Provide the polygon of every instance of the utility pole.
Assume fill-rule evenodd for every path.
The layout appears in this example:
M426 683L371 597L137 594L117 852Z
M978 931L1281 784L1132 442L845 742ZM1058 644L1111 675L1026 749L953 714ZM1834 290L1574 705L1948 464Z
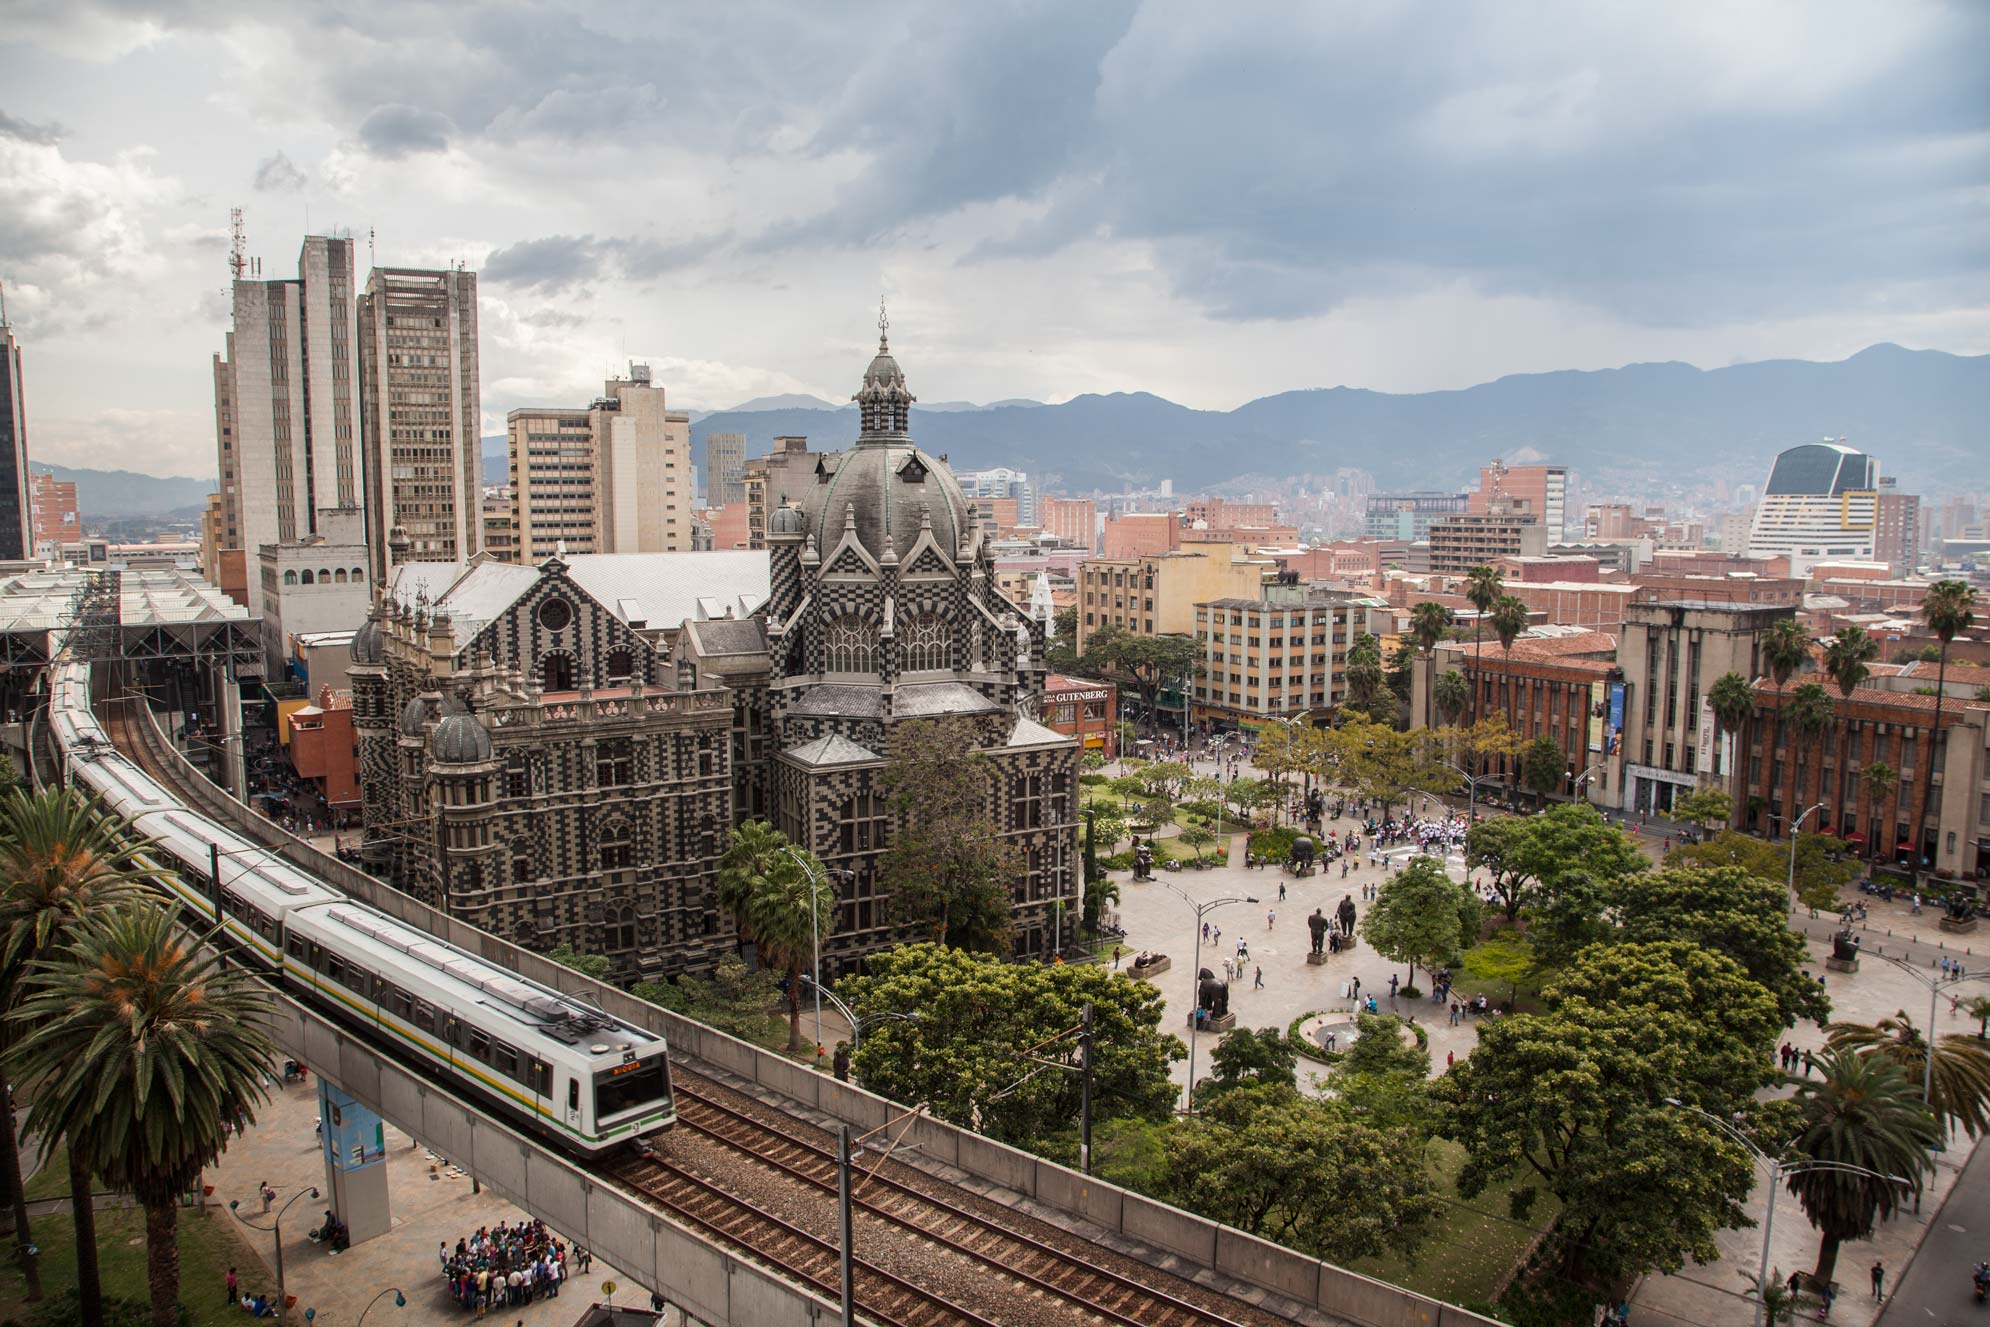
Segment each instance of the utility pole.
M1088 1002L1082 1009L1080 1041L1081 1097L1081 1131L1080 1150L1081 1172L1089 1177L1091 1171L1092 1104L1094 1079L1093 1043L1094 1039L1094 1006Z
M853 1272L853 1215L851 1161L851 1132L848 1123L838 1126L838 1172L839 1176L841 1320L844 1327L856 1327Z

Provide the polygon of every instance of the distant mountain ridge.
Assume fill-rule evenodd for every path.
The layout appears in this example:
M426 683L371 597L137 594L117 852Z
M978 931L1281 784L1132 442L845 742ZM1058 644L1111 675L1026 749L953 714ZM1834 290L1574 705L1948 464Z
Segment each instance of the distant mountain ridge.
M1278 477L1325 473L1346 465L1368 470L1385 489L1464 485L1486 461L1530 449L1591 479L1654 480L1716 467L1765 469L1776 451L1828 434L1869 451L1912 492L1989 472L1990 356L1965 356L1880 344L1837 362L1772 360L1704 370L1679 362L1633 364L1619 369L1514 375L1460 390L1398 395L1343 387L1291 391L1257 399L1229 411L1199 411L1144 392L1084 395L1056 405L999 403L975 410L913 408L912 433L928 451L947 454L955 468L1011 465L1076 493L1173 479L1178 489L1195 491L1249 472ZM855 411L820 406L722 410L693 423L694 459L711 431L745 433L750 456L765 453L776 435L804 435L817 450L845 447L856 438ZM918 389L916 349L900 356Z
M59 480L76 483L78 512L86 522L104 519L165 515L204 508L208 495L215 490L215 481L180 477L158 477L126 471L66 467L30 460L30 472L51 474Z

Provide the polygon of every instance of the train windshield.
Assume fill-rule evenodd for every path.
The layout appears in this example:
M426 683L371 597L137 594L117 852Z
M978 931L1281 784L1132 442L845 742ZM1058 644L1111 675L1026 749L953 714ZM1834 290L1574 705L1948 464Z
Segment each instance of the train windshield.
M659 1105L667 1095L664 1057L658 1056L613 1068L595 1076L595 1121L599 1123L638 1107Z

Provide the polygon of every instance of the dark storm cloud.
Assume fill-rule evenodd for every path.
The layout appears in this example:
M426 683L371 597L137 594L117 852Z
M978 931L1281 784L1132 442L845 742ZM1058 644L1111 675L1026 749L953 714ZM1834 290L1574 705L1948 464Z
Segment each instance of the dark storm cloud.
M59 142L63 134L62 126L53 122L39 123L17 118L0 109L0 137L8 137L39 146L51 146Z
M253 184L257 192L297 192L307 184L307 175L281 150L273 155L259 162L255 172Z
M615 237L600 238L589 234L552 236L523 241L495 251L486 260L480 272L483 280L527 290L561 291L589 285L595 281L620 277L637 281L651 280L699 260L716 245L714 240L696 240L674 243Z
M376 107L359 125L358 134L362 145L374 156L391 159L419 153L447 150L452 126L448 118L437 111L395 104Z

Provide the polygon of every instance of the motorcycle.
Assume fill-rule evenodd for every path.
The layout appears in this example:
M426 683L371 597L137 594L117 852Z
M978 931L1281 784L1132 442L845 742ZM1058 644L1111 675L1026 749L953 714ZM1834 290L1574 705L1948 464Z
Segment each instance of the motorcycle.
M1977 1303L1983 1303L1990 1292L1990 1262L1976 1264L1972 1274L1974 1297Z

